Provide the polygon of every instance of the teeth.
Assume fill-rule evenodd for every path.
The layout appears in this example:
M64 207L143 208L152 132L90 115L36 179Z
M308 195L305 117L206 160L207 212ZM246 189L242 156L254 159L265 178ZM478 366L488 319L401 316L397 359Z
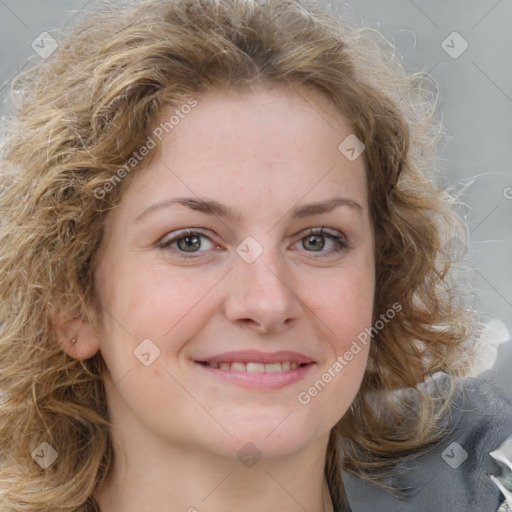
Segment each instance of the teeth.
M241 362L220 362L222 363L214 362L207 362L208 366L222 370L230 370L239 372L258 373L279 373L297 369L301 365L294 362L272 363L267 364L252 362L247 363Z
M264 367L266 373L277 373L283 371L281 363L273 363L271 364L265 364Z
M251 362L246 364L246 371L249 373L264 373L265 371L265 364L259 363L255 363Z

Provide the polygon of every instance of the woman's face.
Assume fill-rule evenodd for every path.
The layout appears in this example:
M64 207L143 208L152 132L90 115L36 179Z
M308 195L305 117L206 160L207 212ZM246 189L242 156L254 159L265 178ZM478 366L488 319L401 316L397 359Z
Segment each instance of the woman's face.
M105 311L98 317L97 344L108 368L105 377L111 420L125 436L177 447L194 447L214 455L233 456L249 442L266 456L290 455L327 439L328 432L345 413L357 393L367 362L368 346L352 343L371 324L374 289L373 239L363 158L347 158L338 147L351 133L349 125L338 120L323 97L309 90L278 87L243 93L213 91L195 96L197 103L163 139L157 157L129 183L120 204L108 216L96 274L97 297ZM168 120L173 112L165 113L161 120Z

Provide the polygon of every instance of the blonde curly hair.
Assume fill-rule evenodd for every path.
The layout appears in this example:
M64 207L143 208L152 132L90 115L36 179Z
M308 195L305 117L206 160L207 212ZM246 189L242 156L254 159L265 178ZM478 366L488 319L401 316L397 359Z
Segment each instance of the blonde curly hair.
M62 350L55 333L55 313L85 317L87 304L94 299L93 278L106 215L115 207L135 170L107 194L99 194L152 132L164 108L180 107L193 95L215 88L243 89L254 83L309 87L326 95L363 143L376 252L375 319L396 302L403 310L373 336L367 370L355 401L331 432L325 469L333 501L340 510L348 510L341 478L341 468L379 484L392 463L428 448L444 434L439 421L450 402L452 387L439 400L422 391L421 385L438 371L461 377L467 369L467 344L475 325L474 317L456 297L448 247L454 237L464 241L465 231L448 193L442 187L436 150L441 131L436 117L437 91L430 80L421 74L408 75L390 44L371 29L352 26L315 7L295 0L144 0L123 5L106 2L69 34L58 36L60 47L53 55L16 77L12 90L12 111L4 129L1 149L0 292L0 498L4 512L54 510L88 512L98 509L93 493L109 472L113 459L105 391L101 377L104 364L100 353L86 360L73 359ZM58 460L44 470L30 456L43 440L58 448ZM152 160L152 152L135 167L142 168ZM414 397L394 392L402 388L412 390Z

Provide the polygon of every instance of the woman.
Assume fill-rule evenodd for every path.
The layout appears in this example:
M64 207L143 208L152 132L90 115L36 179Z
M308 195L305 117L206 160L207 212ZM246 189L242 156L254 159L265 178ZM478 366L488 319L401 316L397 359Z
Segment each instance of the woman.
M414 79L407 77L373 34L347 27L318 10L293 2L152 0L125 7L106 6L63 40L54 55L16 80L20 97L2 152L3 218L1 245L2 315L0 350L2 485L3 509L10 511L62 510L110 512L140 510L346 511L411 509L431 510L415 498L429 481L421 478L411 494L400 474L416 463L415 475L433 467L420 461L446 449L446 441L461 432L455 406L475 394L462 378L471 368L471 342L476 338L475 318L457 302L450 270L450 241L464 233L449 196L439 189L435 156L436 126L431 110L435 98ZM503 492L490 478L474 510L503 506ZM512 413L504 411L502 424L489 430L495 450L511 431ZM462 467L463 453L452 444L442 463L451 470Z

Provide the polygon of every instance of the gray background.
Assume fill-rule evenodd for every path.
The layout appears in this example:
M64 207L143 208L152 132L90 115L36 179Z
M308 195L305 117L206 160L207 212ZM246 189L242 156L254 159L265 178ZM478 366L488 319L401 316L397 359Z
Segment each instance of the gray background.
M451 140L441 150L447 182L459 187L472 182L464 197L471 240L466 255L470 268L470 278L475 289L475 304L484 317L500 318L512 332L512 187L512 152L512 4L511 0L431 0L353 0L345 2L328 2L320 0L317 3L367 26L377 28L389 39L394 41L404 58L406 68L410 71L428 71L438 82L441 92L441 108ZM10 80L27 62L27 58L40 59L30 45L42 32L54 30L79 20L97 0L0 0L0 101L7 95ZM442 48L442 42L455 30L470 45L458 58L453 58ZM462 40L448 40L456 51ZM511 191L507 199L505 190Z

